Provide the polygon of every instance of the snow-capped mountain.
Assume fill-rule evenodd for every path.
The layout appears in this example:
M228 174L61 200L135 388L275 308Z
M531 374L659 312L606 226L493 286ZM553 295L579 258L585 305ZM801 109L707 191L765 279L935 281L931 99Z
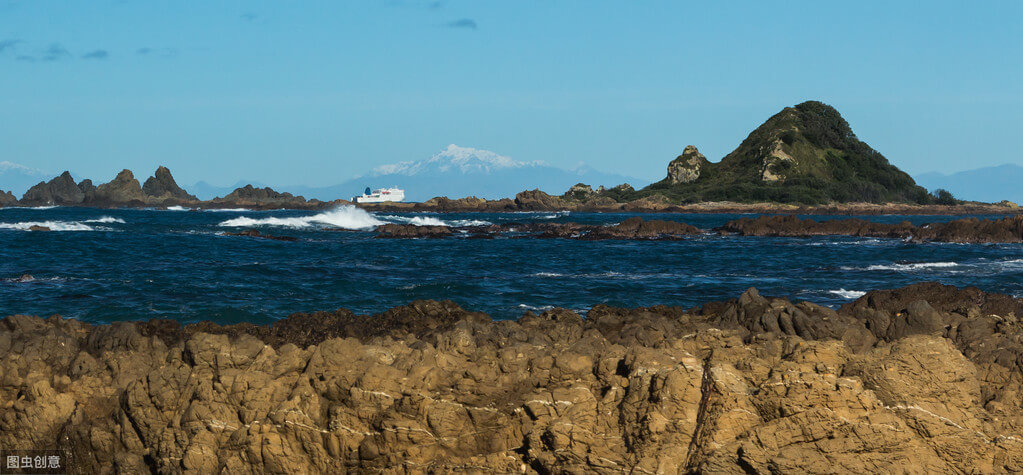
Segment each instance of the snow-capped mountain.
M366 187L375 188L395 186L405 189L407 201L424 201L437 196L456 198L471 196L489 199L512 197L520 191L538 188L550 194L562 194L572 185L583 182L594 186L613 186L627 182L638 188L645 185L647 181L615 174L601 173L583 165L571 170L556 167L541 161L520 161L491 151L452 144L425 160L400 162L376 167L370 173L339 185L326 187L309 187L293 186L280 188L310 198L329 200L360 195Z
M457 171L463 174L474 173L491 173L499 170L529 167L546 166L543 161L521 162L491 151L467 147L461 147L451 143L443 150L435 154L431 158L420 161L407 161L375 167L371 176L396 175L413 176L418 174L436 172L448 173Z
M7 161L0 161L0 190L13 192L18 198L31 187L37 184L41 181L50 180L52 176L40 170L23 165Z

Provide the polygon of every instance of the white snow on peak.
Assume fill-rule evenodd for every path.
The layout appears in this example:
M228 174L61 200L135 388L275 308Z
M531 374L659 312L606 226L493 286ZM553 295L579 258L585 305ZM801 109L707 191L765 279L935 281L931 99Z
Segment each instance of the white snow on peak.
M428 171L450 172L455 171L463 173L481 172L488 173L502 169L542 166L547 164L542 161L523 162L486 150L450 144L443 150L435 154L427 160L415 161L407 161L379 166L372 171L374 176L395 174L409 176Z
M41 176L45 174L43 171L19 164L8 161L0 161L0 173L10 171L15 171L30 175L37 175Z

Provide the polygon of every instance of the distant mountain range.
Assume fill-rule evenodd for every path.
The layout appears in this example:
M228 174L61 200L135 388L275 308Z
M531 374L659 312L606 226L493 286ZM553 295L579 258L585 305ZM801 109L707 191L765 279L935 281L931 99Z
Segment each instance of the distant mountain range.
M953 193L956 198L974 201L991 202L1007 200L1023 204L1023 167L1011 164L999 165L1001 166L986 167L949 174L933 172L916 175L916 181L921 185L932 191L939 188L945 189Z
M362 194L366 187L375 188L395 186L406 189L406 199L410 201L424 201L437 196L459 197L472 196L488 199L497 199L512 196L524 189L538 188L552 194L562 194L571 186L580 182L595 185L614 186L625 182L640 187L649 181L616 174L603 173L584 166L569 170L553 166L540 161L518 161L491 151L452 144L427 159L376 166L370 173L333 186L317 187L298 185L283 186L272 185L275 189L325 201L341 198L348 199ZM240 181L230 187L220 187L201 182L186 188L201 199L211 199L217 196L224 196L236 188L251 183L255 186L269 186L261 183Z
M616 174L603 173L584 166L569 170L553 166L540 161L518 161L491 151L459 146L452 144L425 160L400 162L377 167L367 174L336 185L319 187L271 184L241 180L230 186L218 186L202 181L184 188L203 201L225 196L237 189L249 184L258 187L271 187L310 199L324 200L348 199L361 194L367 187L374 188L397 186L405 189L407 201L423 201L438 196L460 197L469 196L490 199L497 199L512 196L524 189L538 188L552 194L560 194L576 183L612 186L624 183L640 186L645 185L648 181ZM32 186L53 176L23 165L0 161L0 190L12 192L19 197Z
M42 181L49 180L53 175L40 170L8 161L0 161L0 190L11 192L19 197L31 187Z

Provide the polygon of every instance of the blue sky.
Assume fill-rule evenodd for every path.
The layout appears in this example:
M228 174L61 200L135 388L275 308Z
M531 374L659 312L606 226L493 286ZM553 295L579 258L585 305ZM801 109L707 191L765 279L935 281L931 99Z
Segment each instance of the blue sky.
M240 179L316 186L338 183L382 164L426 158L450 143L486 149L523 161L540 160L568 168L583 162L596 169L650 179L661 178L668 161L692 143L714 162L730 151L756 126L783 107L814 98L836 106L860 137L908 172L952 171L1023 161L1018 145L1023 118L1023 2L802 2L552 1L134 2L0 2L0 159L106 181L123 167L148 176L159 163L170 166L181 183L231 184Z

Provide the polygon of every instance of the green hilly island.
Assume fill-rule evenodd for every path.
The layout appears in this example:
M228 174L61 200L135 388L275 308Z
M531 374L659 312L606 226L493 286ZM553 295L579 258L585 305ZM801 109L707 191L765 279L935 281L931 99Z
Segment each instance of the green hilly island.
M890 163L883 155L858 138L836 109L819 101L807 101L793 107L786 107L757 128L733 151L717 162L710 162L692 145L668 165L668 174L664 179L639 190L633 190L629 187L618 187L598 192L619 202L660 195L675 203L690 203L715 201L800 203L809 204L855 202L885 203L892 202L926 204L936 201L924 188L917 185L909 175Z

